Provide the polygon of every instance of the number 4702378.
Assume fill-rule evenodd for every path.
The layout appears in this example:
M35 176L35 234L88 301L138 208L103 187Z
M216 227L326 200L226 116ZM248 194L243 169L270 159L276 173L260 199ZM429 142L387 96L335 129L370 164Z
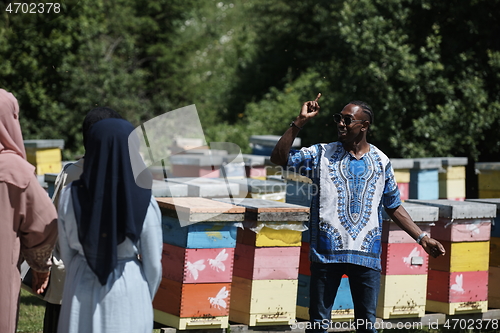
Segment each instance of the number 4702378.
M60 13L61 9L61 3L9 3L6 8L6 12L17 14L18 13L25 13L23 14L30 13L37 14L52 13Z

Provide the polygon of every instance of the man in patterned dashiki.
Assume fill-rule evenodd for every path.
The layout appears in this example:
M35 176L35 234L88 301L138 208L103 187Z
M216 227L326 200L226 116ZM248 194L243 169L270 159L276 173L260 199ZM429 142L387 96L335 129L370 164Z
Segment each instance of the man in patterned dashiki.
M331 311L341 279L344 274L348 275L354 306L356 328L357 332L376 332L375 328L377 299L380 287L382 212L382 206L394 222L416 240L430 256L437 257L445 253L443 246L436 240L431 238L416 225L402 205L392 166L388 157L375 146L367 142L367 133L374 119L374 114L369 105L361 101L354 101L347 104L340 113L333 116L337 125L338 141L325 144L318 144L299 150L292 150L291 146L296 136L305 124L319 113L320 107L318 103L321 93L316 99L303 104L300 113L277 143L271 155L271 162L299 172L311 178L317 188L311 202L310 233L311 284L310 293L310 324L306 332L325 332L330 325Z

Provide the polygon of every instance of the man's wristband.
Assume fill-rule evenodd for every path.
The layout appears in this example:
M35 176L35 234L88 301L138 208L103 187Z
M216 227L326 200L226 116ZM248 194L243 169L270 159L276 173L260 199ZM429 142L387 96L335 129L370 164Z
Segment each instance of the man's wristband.
M422 239L426 236L427 236L429 235L425 232L422 232L418 237L416 240L417 243L421 245L421 243Z
M290 124L290 127L295 127L299 129L300 130L303 128L298 126L298 124L297 126L293 120Z

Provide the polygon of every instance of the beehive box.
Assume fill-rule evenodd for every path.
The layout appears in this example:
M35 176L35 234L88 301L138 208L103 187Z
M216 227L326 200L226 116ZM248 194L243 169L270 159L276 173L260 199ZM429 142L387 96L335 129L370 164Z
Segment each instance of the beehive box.
M237 228L237 223L243 221L244 217L244 208L203 198L191 198L156 198L162 212L163 242L185 248L228 248L235 247Z
M488 303L488 271L454 272L446 272L430 270L428 276L428 286L426 307L426 311L439 312L451 315L466 313L478 313L487 311Z
M37 175L43 175L47 173L59 173L62 168L62 156L61 151L64 147L64 140L24 140L24 144L26 152L26 155L28 162L35 166Z
M409 199L410 191L410 169L412 169L414 164L413 159L395 158L397 159L391 159L391 164L393 168L394 172L395 179L398 185L400 192L400 196L401 200L405 200Z
M491 226L487 220L492 220L496 215L496 206L492 204L478 202L468 200L464 202L440 199L442 200L409 200L409 202L436 207L439 207L439 221L431 229L432 237L440 240L459 241L465 241L488 240L488 233Z
M438 220L439 214L439 209L436 207L431 207L409 202L404 202L402 205L415 223L419 226L421 230L430 233L431 224ZM396 223L391 220L389 215L383 209L383 223L381 241L387 243L411 243L416 244L414 239L407 233L399 227Z
M482 203L495 205L497 210L496 216L493 221L492 223L491 230L491 237L500 237L500 198L493 198L489 199L466 199L466 201L468 201Z
M436 159L441 161L442 167L439 172L439 198L444 199L458 200L463 201L466 196L466 166L469 160L465 157L437 157Z
M407 317L423 317L425 313L426 297L426 293L427 275L422 274L420 275L381 275L381 287L378 300L377 309L377 316L384 319Z
M439 160L427 159L424 158L420 159L414 159L414 164L410 172L410 199L431 200L439 199L439 181L438 173L441 163Z
M436 258L430 258L429 263L429 268L432 270L436 270L448 272L486 271L488 270L489 262L489 254L490 250L489 241L475 242L458 242L440 241L446 252L444 256L440 256Z
M166 180L168 184L180 184L187 186L188 196L191 197L216 198L217 197L240 197L240 189L238 185L233 183L222 181L218 178L203 178L195 177L197 178L187 177L179 177L177 178L170 178Z
M309 208L297 205L265 200L261 199L246 198L236 204L245 208L245 221L247 222L244 229L238 230L237 242L240 243L259 247L294 246L300 246L301 242L301 230L303 230L303 222L308 221L309 217ZM232 202L228 199L216 199L222 202ZM257 232L252 231L250 227L254 228Z
M475 169L478 170L478 190L479 198L500 198L500 162L479 162L475 164Z
M435 301L450 303L485 301L488 299L488 271L449 272L433 270L429 270L428 277L427 299Z
M354 307L348 278L345 274L341 280L334 303L332 307L331 318L333 321L354 319ZM310 294L309 296L310 282L310 276L299 274L298 281L297 304L297 318L309 320Z
M239 323L245 324L250 326L275 325L289 325L295 322L296 314L297 284L297 280L250 280L235 276L234 275L232 284L231 305L229 315L229 320Z
M264 247L258 248L254 246L242 244L238 244L235 251L234 270L234 276L238 276L244 278L252 280L267 280L276 279L280 280L297 279L298 275L299 257L300 247Z
M183 283L163 278L153 301L153 306L156 310L182 318L189 318L193 317L200 318L207 318L228 316L231 296L231 283Z
M214 248L188 249L164 243L162 257L162 273L164 278L175 281L185 283L210 283L231 282L234 264L234 248Z
M495 308L500 308L500 283L498 283L500 280L500 267L496 267L490 266L489 269L489 274L488 278L489 282L488 287L488 303L490 307Z
M428 255L420 245L414 242L415 243L382 243L381 263L382 267L382 275L423 275L427 274L428 266ZM425 292L425 283L422 287Z
M220 155L189 154L188 154L178 154L170 156L170 160L172 173L173 177L197 177L218 178L220 175L220 169L223 163L223 157Z

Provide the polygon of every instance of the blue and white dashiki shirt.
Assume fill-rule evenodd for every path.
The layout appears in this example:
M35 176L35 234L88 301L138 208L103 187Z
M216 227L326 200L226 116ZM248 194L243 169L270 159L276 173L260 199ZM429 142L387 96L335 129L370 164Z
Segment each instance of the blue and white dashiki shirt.
M311 178L319 190L313 190L314 195L311 202L310 233L310 261L324 263L349 263L364 266L381 271L380 255L381 249L382 214L382 205L390 209L398 207L401 203L400 197L392 166L388 157L374 145L370 145L370 151L358 160L343 148L340 142L326 144L318 144L299 150L291 150L288 162L288 168Z

